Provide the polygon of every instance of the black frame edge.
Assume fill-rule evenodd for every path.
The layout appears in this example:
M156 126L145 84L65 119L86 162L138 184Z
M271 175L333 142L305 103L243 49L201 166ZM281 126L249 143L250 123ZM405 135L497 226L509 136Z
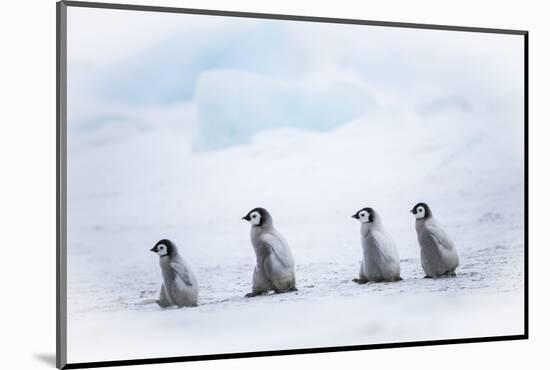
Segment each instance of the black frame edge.
M524 73L523 80L524 85L523 89L523 115L524 165L525 167L523 176L524 186L524 195L525 218L523 248L523 271L524 277L523 281L524 287L524 332L527 339L529 338L529 32L525 32L523 37L524 43L523 50L524 56L523 69Z
M235 11L183 8L159 6L136 5L117 3L85 2L82 1L62 0L67 6L78 7L95 8L119 10L147 11L154 12L192 14L202 15L267 19L328 23L366 25L386 27L394 27L420 29L425 29L454 31L506 34L519 35L524 35L528 32L524 30L473 27L416 23L367 20L310 16L275 14Z
M60 369L67 365L67 313L66 274L67 268L66 251L66 137L67 67L66 43L67 37L67 5L62 1L56 3L56 255L56 367Z
M73 369L154 364L259 357L280 356L366 350L431 346L438 345L481 343L529 339L529 273L528 266L529 254L528 241L529 219L528 193L529 181L528 150L529 86L528 79L529 75L528 30L501 29L379 21L261 13L138 5L61 0L56 3L56 75L56 127L57 131L56 150L56 209L56 330L56 367L60 369ZM67 337L66 274L67 270L66 251L66 150L67 140L66 136L67 68L67 10L68 6L77 7L173 13L283 20L405 28L471 32L516 35L522 35L524 39L524 195L525 206L524 265L524 334L516 335L388 343L349 346L312 348L282 350L171 357L72 363L67 363Z
M332 352L344 352L365 350L416 347L421 347L439 345L460 344L483 343L516 340L523 340L527 339L526 335L511 335L509 336L500 336L481 338L470 338L408 342L402 342L351 346L312 348L291 350L269 351L218 354L210 355L184 356L159 358L105 361L67 364L63 369L73 369L105 367L143 365L152 364L185 362L211 360L236 359L242 358L261 357L282 356L304 354L312 354Z

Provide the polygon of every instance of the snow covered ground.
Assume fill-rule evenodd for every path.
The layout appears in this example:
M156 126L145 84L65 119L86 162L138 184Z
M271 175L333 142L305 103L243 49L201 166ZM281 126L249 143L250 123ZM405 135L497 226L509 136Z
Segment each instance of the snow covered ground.
M493 121L474 115L447 111L426 118L409 112L392 112L359 119L327 133L278 128L255 136L252 144L202 154L191 151L191 132L168 126L139 132L114 142L69 142L69 218L68 231L69 361L74 362L264 350L514 334L523 333L523 172L521 114L509 112ZM298 293L245 299L243 295L249 291L254 258L249 239L249 225L239 218L256 205L270 209L277 227L287 237L297 260ZM360 260L359 225L349 215L366 205L376 208L396 241L401 255L403 282L359 285L350 282L356 276ZM462 259L457 278L423 279L411 208L418 201L426 201L454 239ZM200 307L164 310L154 304L161 281L157 255L148 251L158 239L172 238L194 267L200 286Z

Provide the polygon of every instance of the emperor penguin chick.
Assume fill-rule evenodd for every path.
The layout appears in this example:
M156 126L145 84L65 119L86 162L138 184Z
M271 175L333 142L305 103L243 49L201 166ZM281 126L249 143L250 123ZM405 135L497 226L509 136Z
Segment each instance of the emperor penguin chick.
M162 307L176 306L180 307L187 306L197 306L198 296L198 284L196 279L188 264L179 254L177 248L173 242L167 239L161 239L150 251L158 254L163 279L163 283L161 287L159 300L156 302Z
M432 278L442 276L455 276L455 270L459 264L459 257L453 242L444 231L437 223L433 216L432 211L426 203L417 203L410 212L416 217L415 225L421 253L421 264L427 278Z
M277 293L283 293L297 290L295 285L295 263L290 249L287 242L279 232L274 228L272 216L265 208L254 208L245 216L242 219L251 223L251 241L256 257L256 264L253 275L252 288L252 292L247 294L246 297L253 297L273 290Z
M383 227L379 215L373 208L367 207L356 212L352 217L361 222L360 233L363 252L363 258L360 269L358 279L353 279L354 282L361 284L369 282L396 281L401 280L400 275L400 261L398 253L393 240Z

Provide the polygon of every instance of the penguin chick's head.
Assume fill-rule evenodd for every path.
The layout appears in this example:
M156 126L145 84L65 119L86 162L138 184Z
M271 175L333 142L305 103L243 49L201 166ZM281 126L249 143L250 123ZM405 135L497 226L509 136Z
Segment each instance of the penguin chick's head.
M366 207L358 211L353 215L351 217L356 219L360 221L362 223L369 223L374 222L376 215L375 211L371 208L370 207Z
M432 213L430 209L426 203L421 202L416 204L410 212L414 215L417 220L426 219L432 216Z
M272 219L270 214L266 209L259 207L253 209L245 216L241 218L249 222L254 226L261 226L263 225L272 223Z
M174 243L167 239L163 239L159 241L155 244L155 246L149 251L157 253L160 257L169 256L173 255L175 253L176 249Z

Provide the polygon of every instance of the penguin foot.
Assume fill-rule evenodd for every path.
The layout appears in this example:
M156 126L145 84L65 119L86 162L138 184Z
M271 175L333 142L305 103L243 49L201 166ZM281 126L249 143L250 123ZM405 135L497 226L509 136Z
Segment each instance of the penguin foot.
M179 308L188 307L196 307L199 305L196 303L191 303L187 304L183 304L179 305L178 303L177 307Z
M434 277L430 276L427 275L423 277L426 279L431 279Z
M452 277L456 277L456 273L453 271L454 272L450 272L446 273L447 276Z
M257 296L263 294L262 292L252 292L248 293L244 296L247 298L249 298Z
M298 291L298 289L294 287L293 287L286 290L274 290L275 293L278 294L288 293Z
M170 306L170 304L166 302L163 302L159 300L155 300L155 301L161 308L165 308Z
M364 284L368 282L368 280L366 279L354 278L356 279L352 279L352 281L358 284Z

